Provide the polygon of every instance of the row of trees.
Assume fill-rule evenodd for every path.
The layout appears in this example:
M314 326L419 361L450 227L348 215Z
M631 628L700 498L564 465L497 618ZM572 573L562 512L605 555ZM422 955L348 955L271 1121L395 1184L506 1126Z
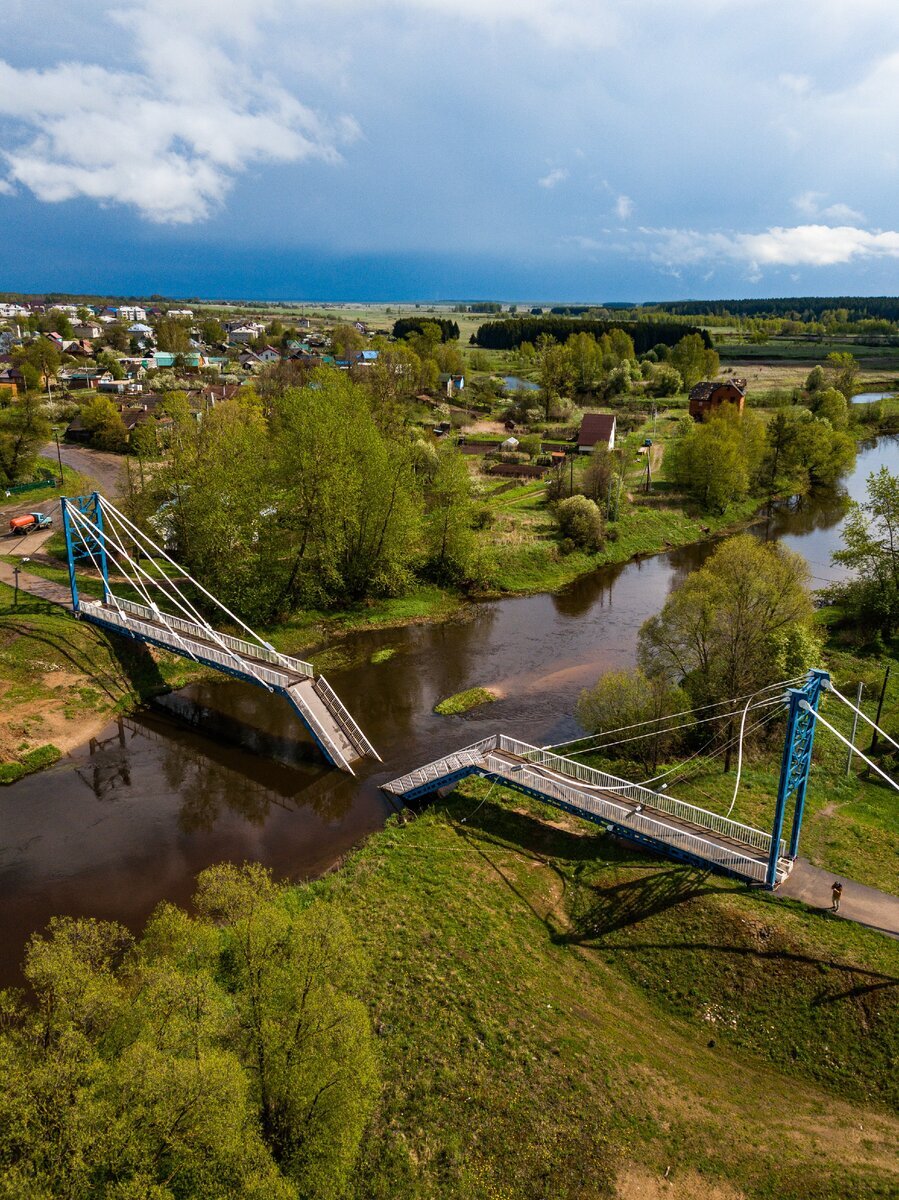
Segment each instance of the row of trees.
M524 342L535 344L541 335L546 335L561 343L565 342L572 334L589 333L598 338L617 329L623 330L631 339L638 354L642 354L660 343L673 346L687 333L694 333L703 340L707 348L711 348L711 340L705 331L674 323L637 321L633 322L620 322L570 318L558 316L516 317L485 323L473 337L474 343L484 348L495 349L515 349Z
M361 996L365 968L347 924L333 908L314 902L300 911L261 867L213 866L199 877L193 917L171 905L161 904L137 941L114 923L60 918L29 942L24 970L34 1003L9 992L0 993L0 1164L4 1194L11 1197L246 1197L261 1200L293 1200L313 1196L328 1200L344 1194L379 1087L370 1020Z
M752 495L773 497L803 494L816 487L831 486L855 463L856 440L846 431L845 400L840 393L822 393L818 412L799 405L777 411L767 424L750 409L741 413L734 406L726 405L700 425L685 417L667 451L666 462L675 482L693 495L706 510L722 512L732 503Z
M237 398L218 405L198 423L186 411L173 413L174 427L167 460L134 490L130 503L136 516L165 536L185 565L225 602L252 619L269 621L300 606L315 607L404 592L416 575L461 583L478 571L468 470L457 448L413 439L405 425L402 407L355 382L344 373L326 369L316 373L311 387L286 389L265 399L244 388Z

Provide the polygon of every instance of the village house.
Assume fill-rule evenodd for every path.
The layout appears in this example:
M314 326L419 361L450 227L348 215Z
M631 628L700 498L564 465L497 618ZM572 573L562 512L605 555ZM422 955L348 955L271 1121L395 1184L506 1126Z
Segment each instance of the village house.
M578 437L578 449L580 453L590 453L599 445L611 450L615 448L616 418L613 414L587 413L582 419Z
M11 389L17 394L24 394L27 389L24 375L20 369L13 365L5 365L0 362L0 389Z
M265 326L254 322L241 324L233 328L228 331L228 339L231 344L244 345L248 345L265 332Z
M73 336L78 339L84 339L93 340L99 338L103 328L98 324L92 321L85 322L75 322L72 327Z
M732 379L721 381L703 381L694 385L689 394L689 414L695 421L702 421L715 412L724 404L733 404L741 413L744 408L747 381L743 379Z

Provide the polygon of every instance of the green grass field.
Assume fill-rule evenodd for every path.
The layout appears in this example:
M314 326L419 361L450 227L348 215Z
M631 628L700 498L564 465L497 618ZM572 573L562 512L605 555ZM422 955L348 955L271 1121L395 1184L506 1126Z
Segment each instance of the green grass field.
M471 779L452 796L405 825L393 824L373 838L338 871L297 894L341 907L359 933L370 962L369 1004L381 1051L383 1094L357 1172L354 1194L366 1200L443 1197L455 1200L674 1196L683 1200L840 1200L895 1196L899 1185L896 1054L899 1049L899 946L888 939L691 869L624 850L596 828Z

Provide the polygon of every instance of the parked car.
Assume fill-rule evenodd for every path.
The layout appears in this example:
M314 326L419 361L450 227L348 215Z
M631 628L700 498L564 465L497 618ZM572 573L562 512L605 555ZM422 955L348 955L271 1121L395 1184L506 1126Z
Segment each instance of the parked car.
M48 528L52 525L52 517L41 512L33 512L13 518L9 524L10 533L16 535L24 535L37 530Z

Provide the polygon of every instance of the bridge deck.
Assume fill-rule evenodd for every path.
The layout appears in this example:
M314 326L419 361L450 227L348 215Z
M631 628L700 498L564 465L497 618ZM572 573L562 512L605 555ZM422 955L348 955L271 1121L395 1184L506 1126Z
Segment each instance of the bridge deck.
M82 618L211 666L224 672L278 692L287 698L330 762L351 774L353 763L367 756L380 757L322 675L316 675L311 664L239 638L223 634L194 622L165 613L157 609L111 597L107 602L80 599L78 611Z
M517 741L501 735L487 739L384 785L386 791L409 800L428 794L472 774L480 774L611 829L618 834L663 853L701 863L713 869L761 883L765 878L771 843L770 835L716 814ZM784 856L784 843L778 846L778 883L786 877L792 865Z

